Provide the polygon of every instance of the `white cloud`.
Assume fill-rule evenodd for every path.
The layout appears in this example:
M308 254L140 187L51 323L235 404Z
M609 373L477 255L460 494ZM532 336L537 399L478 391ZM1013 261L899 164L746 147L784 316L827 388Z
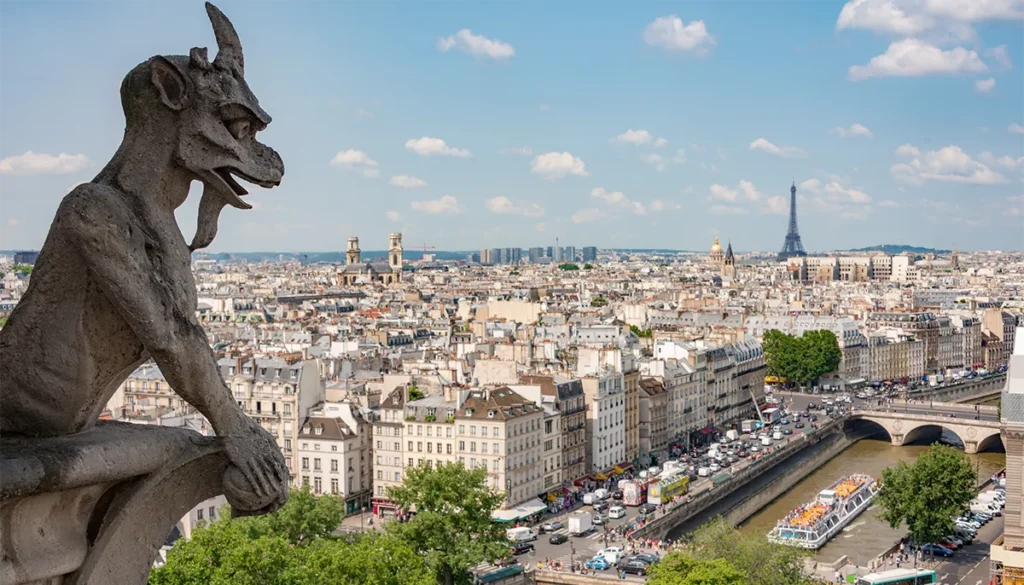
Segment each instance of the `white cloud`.
M854 123L849 128L839 127L832 128L829 132L831 134L843 138L861 136L869 138L873 137L873 133L865 126L858 123Z
M578 224L586 223L596 221L604 218L605 214L600 208L585 208L577 211L571 215L570 219L573 223Z
M465 209L457 200L454 196L445 194L441 198L434 200L416 201L410 203L410 208L416 211L432 215L452 215L464 213Z
M534 229L539 233L546 231L546 224L542 222L540 222L535 224Z
M983 152L978 155L979 159L986 164L992 166L996 165L1011 169L1019 167L1024 167L1024 157L1014 158L1008 155L997 157L990 152Z
M725 215L730 214L744 214L747 212L744 208L736 206L720 205L713 205L710 209L711 214L721 214Z
M867 65L854 65L848 69L848 77L852 82L877 77L911 77L940 74L985 73L989 69L981 60L976 52L962 47L956 47L950 50L943 50L919 39L909 38L891 43L886 52L873 58Z
M770 196L765 201L765 206L764 213L774 215L787 215L789 211L788 207L789 205L789 199L784 196Z
M529 156L533 154L532 148L527 147L511 147L507 148L503 148L498 151L499 154L504 155L516 155Z
M17 219L12 218L7 220L7 226L11 228L15 228L19 227L24 224L23 223L22 221Z
M904 145L897 149L897 153L912 160L908 162L891 165L890 172L894 178L911 184L920 184L928 180L968 184L987 185L1005 183L1006 179L983 163L975 160L956 145L947 146L935 151L921 153L917 148L910 145Z
M655 153L651 153L644 156L643 160L649 164L655 167L657 171L662 171L666 170L667 166L666 159L662 156Z
M804 181L799 185L799 190L806 190L810 191L814 193L820 192L820 188L821 184L820 180L812 178Z
M673 14L668 16L658 17L645 28L643 36L646 43L653 46L658 46L670 51L692 52L698 55L706 54L708 47L714 45L716 41L708 32L704 22L699 20L686 24L677 16Z
M468 29L462 29L453 35L439 39L437 43L438 49L445 52L453 48L465 53L478 57L484 57L496 60L502 60L509 59L515 55L515 50L512 45L495 39L490 39L481 35L475 35Z
M1015 123L1011 123L1008 127L1008 132L1016 134L1024 134L1024 128L1021 124Z
M83 154L76 154L72 155L64 153L56 155L27 151L23 154L9 157L0 160L0 174L13 175L60 174L67 174L76 172L88 167L91 161Z
M832 201L836 203L840 203L861 204L865 205L871 203L872 197L863 191L853 188L847 188L837 182L831 182L825 185L824 190L827 197Z
M397 211L393 210L388 210L385 215L386 219L393 222L398 222L402 221L402 216Z
M648 207L651 212L672 211L682 209L682 206L676 202L657 199L652 201Z
M444 139L429 137L423 137L416 139L409 139L405 144L405 148L422 156L449 156L465 158L471 157L470 151L464 149L460 149L448 146Z
M640 145L648 144L653 140L653 136L646 130L636 130L630 129L610 140L613 142L625 143L629 144Z
M657 138L654 144L655 149L656 148L660 148L664 146L668 143L668 140L664 138L660 137L658 138Z
M1003 68L1008 69L1012 69L1012 62L1009 56L1006 44L990 48L985 50L984 55L994 61Z
M837 20L836 29L841 30L849 28L866 29L871 31L902 35L912 35L920 33L934 25L933 19L925 14L907 12L894 0L852 0L844 5Z
M586 170L584 161L568 152L551 152L535 157L531 164L531 169L533 173L540 175L550 180L556 180L569 175L584 176L591 174Z
M988 93L994 88L996 84L996 80L993 78L989 78L987 79L979 80L975 81L974 85L976 90L983 93Z
M516 204L506 197L500 196L489 199L486 203L488 210L492 213L502 215L518 215L528 217L539 217L545 215L545 210L539 205L535 203L522 203Z
M899 207L899 203L895 201L891 200L883 200L878 203L879 207L890 208L895 208Z
M599 199L603 201L608 205L617 207L627 212L637 215L645 215L647 212L646 205L629 199L622 192L616 191L610 192L601 187L596 187L591 192L591 196Z
M353 149L338 152L330 161L330 165L350 169L358 170L367 178L376 178L380 176L379 163L368 156L365 152Z
M798 148L791 146L778 146L764 138L759 138L749 144L750 150L760 150L778 156L787 158L801 157L807 155L804 151Z
M390 180L390 184L396 186L407 188L414 188L423 187L427 185L425 181L414 176L400 175L395 175Z
M1020 21L1024 16L1024 4L1019 0L851 0L844 5L837 20L836 29L862 29L901 37L926 35L937 40L972 41L976 36L972 24L980 22L997 20Z

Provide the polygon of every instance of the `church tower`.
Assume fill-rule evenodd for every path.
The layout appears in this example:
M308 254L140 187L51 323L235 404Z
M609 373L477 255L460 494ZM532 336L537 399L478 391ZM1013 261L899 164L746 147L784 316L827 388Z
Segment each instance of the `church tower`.
M718 237L716 236L713 244L710 250L709 259L711 263L717 266L722 266L724 258L722 248L720 245Z
M360 259L361 251L359 247L358 237L349 237L346 252L346 265L355 265L360 263Z
M727 247L725 254L721 272L721 276L724 278L735 278L735 259L732 247L731 246L731 240Z
M389 233L389 265L395 276L395 281L401 281L402 277L403 261L402 233Z

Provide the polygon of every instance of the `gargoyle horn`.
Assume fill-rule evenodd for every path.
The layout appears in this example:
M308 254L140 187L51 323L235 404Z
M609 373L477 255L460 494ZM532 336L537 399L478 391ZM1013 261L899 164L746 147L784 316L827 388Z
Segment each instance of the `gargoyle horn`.
M244 76L244 61L241 43L236 31L229 19L215 6L207 1L205 5L213 29L218 46L218 52L213 62L214 66L220 66L233 71L240 77Z

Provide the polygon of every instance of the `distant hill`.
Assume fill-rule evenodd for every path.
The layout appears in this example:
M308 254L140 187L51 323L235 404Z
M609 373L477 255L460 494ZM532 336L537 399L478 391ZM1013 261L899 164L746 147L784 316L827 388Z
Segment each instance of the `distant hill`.
M848 250L850 252L869 252L878 251L886 254L895 255L904 253L917 254L947 254L951 252L950 250L934 249L930 248L905 245L894 245L888 244L886 245L878 245Z

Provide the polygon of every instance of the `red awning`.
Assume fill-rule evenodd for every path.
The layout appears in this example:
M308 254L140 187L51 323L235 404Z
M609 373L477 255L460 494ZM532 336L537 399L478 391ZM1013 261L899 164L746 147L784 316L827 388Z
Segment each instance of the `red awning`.
M701 434L706 435L712 434L711 433L713 428L709 427L705 427L700 430Z

